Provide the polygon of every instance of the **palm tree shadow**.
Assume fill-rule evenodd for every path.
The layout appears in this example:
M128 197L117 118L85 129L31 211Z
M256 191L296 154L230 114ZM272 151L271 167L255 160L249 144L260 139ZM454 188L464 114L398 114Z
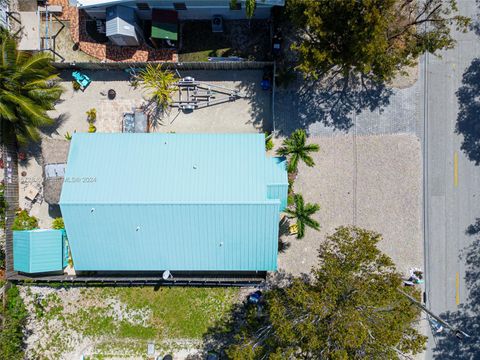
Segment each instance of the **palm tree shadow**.
M461 305L457 311L447 312L440 315L440 317L455 327L471 336L461 340L457 338L450 332L443 331L437 339L435 348L433 350L436 358L449 360L458 359L480 359L480 343L479 339L480 333L480 233L480 218L477 218L475 224L470 225L466 231L467 234L478 237L462 252L461 258L465 260L466 270L465 280L469 293L466 303Z
M279 226L278 252L281 253L285 253L291 245L289 241L285 238L290 235L289 225L290 226L289 220L286 216L281 219Z
M462 81L462 85L458 90L456 94L459 105L459 110L455 133L463 135L463 140L461 148L470 160L476 165L480 165L480 122L477 120L480 113L480 99L478 95L480 92L480 58L475 58L463 75Z

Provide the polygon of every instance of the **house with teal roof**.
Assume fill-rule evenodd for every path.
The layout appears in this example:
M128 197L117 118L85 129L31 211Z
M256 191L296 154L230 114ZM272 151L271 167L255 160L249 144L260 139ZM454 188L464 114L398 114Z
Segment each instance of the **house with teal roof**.
M264 134L182 134L76 133L71 142L60 204L75 271L120 272L178 271L183 272L263 272L276 270L280 214L287 204L288 182L285 159L266 156Z

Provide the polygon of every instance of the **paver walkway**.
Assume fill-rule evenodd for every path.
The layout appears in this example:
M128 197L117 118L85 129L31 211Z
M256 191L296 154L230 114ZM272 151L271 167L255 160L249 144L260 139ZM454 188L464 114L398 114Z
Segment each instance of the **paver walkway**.
M418 102L420 98L420 86L418 81L412 86L404 89L378 88L373 88L368 91L354 91L348 90L341 101L337 102L338 98L332 91L307 91L303 94L299 95L300 84L294 88L285 90L279 89L275 95L275 120L276 128L281 135L287 135L297 128L304 128L313 136L328 136L353 132L353 123L355 123L357 134L362 135L394 134L401 133L417 133L421 130L417 125ZM354 108L362 108L359 112L355 113Z

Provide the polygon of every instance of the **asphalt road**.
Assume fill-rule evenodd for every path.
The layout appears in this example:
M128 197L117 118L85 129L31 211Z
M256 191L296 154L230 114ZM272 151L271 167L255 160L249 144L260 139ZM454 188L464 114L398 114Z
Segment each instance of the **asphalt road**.
M467 158L460 148L463 138L455 133L459 107L456 92L462 85L462 75L469 68L473 59L480 56L480 38L473 30L465 34L454 32L457 43L455 49L445 51L440 58L429 55L423 58L420 80L423 86L424 100L419 113L420 119L425 120L424 139L425 192L425 258L427 306L436 314L441 314L447 311L455 311L467 300L468 290L465 284L465 262L459 257L462 251L472 242L472 238L466 235L465 230L480 214L480 168ZM480 9L475 0L458 0L460 13L475 18ZM436 358L441 359L441 355L434 356L435 340L430 333L427 359Z

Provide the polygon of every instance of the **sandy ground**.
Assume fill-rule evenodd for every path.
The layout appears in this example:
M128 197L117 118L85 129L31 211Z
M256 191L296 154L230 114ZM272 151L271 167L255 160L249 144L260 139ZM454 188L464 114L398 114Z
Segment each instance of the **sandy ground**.
M319 144L321 149L319 153L314 154L316 166L310 169L301 163L294 187L295 192L302 194L306 202L321 204L321 208L316 217L322 226L320 232L308 229L302 241L288 236L289 248L278 256L278 268L294 274L307 273L316 262L317 250L321 242L339 226L353 224L383 234L383 240L378 246L392 258L401 272L406 273L410 267L422 268L423 256L421 221L422 197L422 168L420 142L414 135L384 135L382 136L357 136L355 149L353 136L343 136L310 138L311 142Z

